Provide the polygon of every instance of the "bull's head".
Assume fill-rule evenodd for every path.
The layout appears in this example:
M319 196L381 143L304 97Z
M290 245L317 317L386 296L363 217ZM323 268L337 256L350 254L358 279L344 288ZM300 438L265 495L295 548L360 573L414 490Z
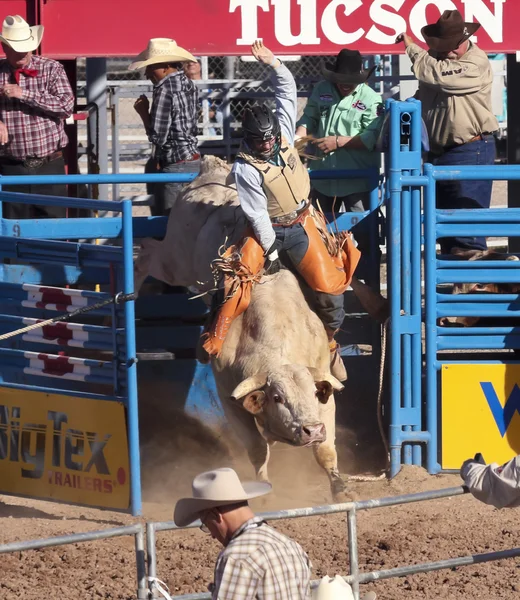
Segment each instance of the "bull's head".
M306 446L325 441L326 437L325 425L320 421L320 404L326 404L335 390L343 390L343 385L329 373L325 373L299 365L284 365L279 368L258 374L241 382L232 393L232 400L243 403L243 408L255 416L257 423L266 439L273 441L280 441L296 446Z

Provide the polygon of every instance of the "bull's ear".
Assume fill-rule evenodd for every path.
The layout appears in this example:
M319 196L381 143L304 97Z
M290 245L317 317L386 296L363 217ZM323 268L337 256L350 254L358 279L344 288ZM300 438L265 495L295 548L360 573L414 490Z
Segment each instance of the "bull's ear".
M243 401L243 407L249 412L254 415L260 413L263 409L265 401L265 392L258 390L253 392L252 392L245 397Z
M330 383L333 389L337 391L342 391L344 388L343 384L329 372L321 371L313 367L307 367L313 378L315 382L322 382L324 381Z
M317 389L316 396L320 403L326 404L333 392L332 386L330 382L324 380L315 382L316 388Z
M260 372L253 376L246 379L236 386L231 395L232 400L239 400L247 395L251 392L258 390L266 385L268 376L267 372Z

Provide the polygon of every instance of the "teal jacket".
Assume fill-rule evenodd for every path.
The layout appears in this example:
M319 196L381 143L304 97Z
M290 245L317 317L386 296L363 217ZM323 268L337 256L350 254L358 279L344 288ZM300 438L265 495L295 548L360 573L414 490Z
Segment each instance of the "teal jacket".
M350 96L341 97L334 83L322 81L315 86L297 126L304 125L307 129L307 133L319 138L333 135L354 137L359 134L367 150L350 150L347 146L326 155L316 148L316 154L321 160L311 160L309 166L311 170L347 169L352 170L379 168L381 155L374 148L381 128L383 107L381 96L366 84L360 84ZM335 180L315 180L311 183L318 191L328 196L344 196L369 190L368 181L359 179L337 179Z

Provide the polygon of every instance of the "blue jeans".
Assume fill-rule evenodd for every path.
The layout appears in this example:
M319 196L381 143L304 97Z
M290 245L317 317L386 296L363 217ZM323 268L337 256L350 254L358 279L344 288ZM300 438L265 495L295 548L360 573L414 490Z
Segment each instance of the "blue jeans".
M155 199L151 211L153 216L161 216L168 215L175 204L178 196L185 184L186 183L156 183L153 190ZM199 160L185 161L166 165L158 170L157 173L199 173L201 161Z
M439 181L436 185L436 205L438 209L453 209L490 208L492 185L493 181ZM468 143L450 149L440 156L429 154L429 161L436 165L445 165L449 166L470 165L477 166L494 164L496 153L495 139L493 135L485 135L482 140ZM449 254L454 247L483 250L487 249L486 239L482 237L456 237L439 239L442 254Z
M298 266L305 255L309 246L309 240L306 232L301 224L298 223L289 227L274 226L276 237L277 250L280 254L281 262L289 269L297 275L300 281L302 280L298 273ZM312 306L318 316L322 321L326 328L334 331L340 327L343 322L345 315L343 294L339 295L326 294L326 293L313 291L314 298L308 297Z

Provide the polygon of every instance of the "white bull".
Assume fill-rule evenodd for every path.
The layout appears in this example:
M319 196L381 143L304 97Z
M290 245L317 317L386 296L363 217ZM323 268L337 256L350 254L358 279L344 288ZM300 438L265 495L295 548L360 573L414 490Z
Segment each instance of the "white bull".
M277 441L296 446L312 446L317 461L328 475L333 495L337 500L343 499L344 484L338 472L335 444L335 404L333 391L343 389L341 383L331 375L329 346L325 330L320 320L310 308L295 276L286 269L266 278L255 286L248 309L232 323L219 357L212 359L212 367L223 408L230 423L247 449L249 457L260 480L268 481L267 465L270 445ZM213 286L210 264L223 244L238 241L247 223L239 206L236 188L227 184L230 167L216 157L205 157L202 162L201 173L180 195L169 219L166 237L163 241L145 240L135 268L136 291L148 274L171 285L194 287L205 291Z

